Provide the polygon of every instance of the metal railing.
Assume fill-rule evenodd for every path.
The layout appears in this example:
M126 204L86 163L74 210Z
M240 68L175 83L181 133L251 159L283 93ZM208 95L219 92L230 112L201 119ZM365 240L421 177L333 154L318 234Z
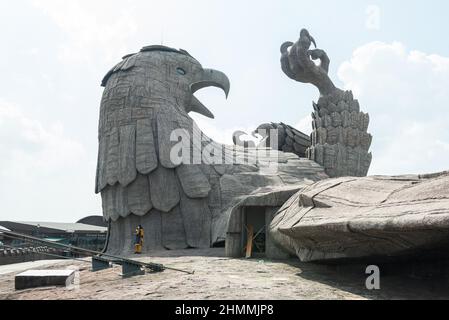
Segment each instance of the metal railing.
M168 267L161 264L153 263L148 263L130 259L102 252L92 250L54 242L31 236L10 231L0 230L0 233L6 238L25 241L26 243L37 244L52 248L65 249L72 253L79 254L92 257L94 259L98 259L100 258L113 264L124 265L132 265L139 266L143 268L151 270L153 272L161 272L165 270L170 270L190 274L194 274L194 271L187 271L175 268ZM69 257L57 256L66 259Z

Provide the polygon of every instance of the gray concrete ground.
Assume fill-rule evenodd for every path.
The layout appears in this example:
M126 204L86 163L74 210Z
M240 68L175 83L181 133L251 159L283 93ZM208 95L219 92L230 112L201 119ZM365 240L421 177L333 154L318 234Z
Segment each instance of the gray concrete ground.
M184 274L168 270L162 273L151 274L125 279L120 278L121 268L117 267L95 273L90 272L90 261L51 261L46 265L50 269L79 268L79 285L68 288L51 287L18 291L14 291L14 276L27 268L44 268L41 264L31 264L19 266L11 266L8 273L0 271L0 299L91 299L122 299L167 300L215 299L222 300L240 299L244 300L253 299L286 299L290 300L331 299L345 300L352 299L449 299L449 291L437 285L395 275L381 276L381 291L370 291L365 288L366 275L363 266L354 266L350 268L339 268L309 264L303 264L295 260L289 261L265 261L256 259L246 260L236 260L225 258L223 249L170 251L139 257L139 260L161 263L171 267L195 271L194 275Z

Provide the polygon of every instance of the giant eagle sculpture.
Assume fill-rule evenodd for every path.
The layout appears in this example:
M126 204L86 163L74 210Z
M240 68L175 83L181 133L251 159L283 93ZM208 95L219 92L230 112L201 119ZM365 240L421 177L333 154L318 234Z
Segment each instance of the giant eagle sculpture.
M234 208L245 201L266 196L279 207L302 186L327 177L322 167L312 161L301 159L294 155L265 150L260 154L247 149L219 144L206 137L189 116L189 112L196 112L212 119L213 115L194 95L197 90L210 86L221 88L227 96L231 85L225 74L219 71L205 68L185 50L178 50L162 46L149 46L134 54L128 55L104 77L102 84L105 88L101 102L99 128L99 149L96 184L96 192L101 193L104 217L110 224L108 251L118 253L127 253L132 249L133 231L138 224L145 228L144 251L164 249L207 248L225 239L227 235L229 218ZM172 135L180 130L191 139L185 139L189 152L176 150L183 136ZM277 167L274 172L262 172L273 164ZM182 153L181 162L176 156Z

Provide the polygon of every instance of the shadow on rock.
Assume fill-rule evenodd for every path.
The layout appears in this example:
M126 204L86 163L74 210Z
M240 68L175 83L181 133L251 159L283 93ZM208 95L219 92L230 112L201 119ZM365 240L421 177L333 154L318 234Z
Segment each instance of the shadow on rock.
M318 282L350 293L355 294L367 299L379 300L419 300L423 299L440 300L449 300L449 260L424 260L409 262L404 261L398 262L380 263L376 265L379 269L379 278L380 290L371 290L367 289L367 280L373 273L367 273L367 267L373 265L365 262L361 262L336 265L328 264L315 264L291 263L295 266L299 266L301 271L296 275L304 279Z

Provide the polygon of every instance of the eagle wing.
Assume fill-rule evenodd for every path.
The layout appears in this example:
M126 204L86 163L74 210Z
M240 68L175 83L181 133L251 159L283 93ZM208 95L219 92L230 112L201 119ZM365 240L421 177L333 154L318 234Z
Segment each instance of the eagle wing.
M299 157L304 158L306 157L307 148L311 147L311 141L310 137L291 126L283 123L279 124L274 124L279 131L279 133L284 135L284 145L280 146L280 150L287 152L291 152L297 154Z

